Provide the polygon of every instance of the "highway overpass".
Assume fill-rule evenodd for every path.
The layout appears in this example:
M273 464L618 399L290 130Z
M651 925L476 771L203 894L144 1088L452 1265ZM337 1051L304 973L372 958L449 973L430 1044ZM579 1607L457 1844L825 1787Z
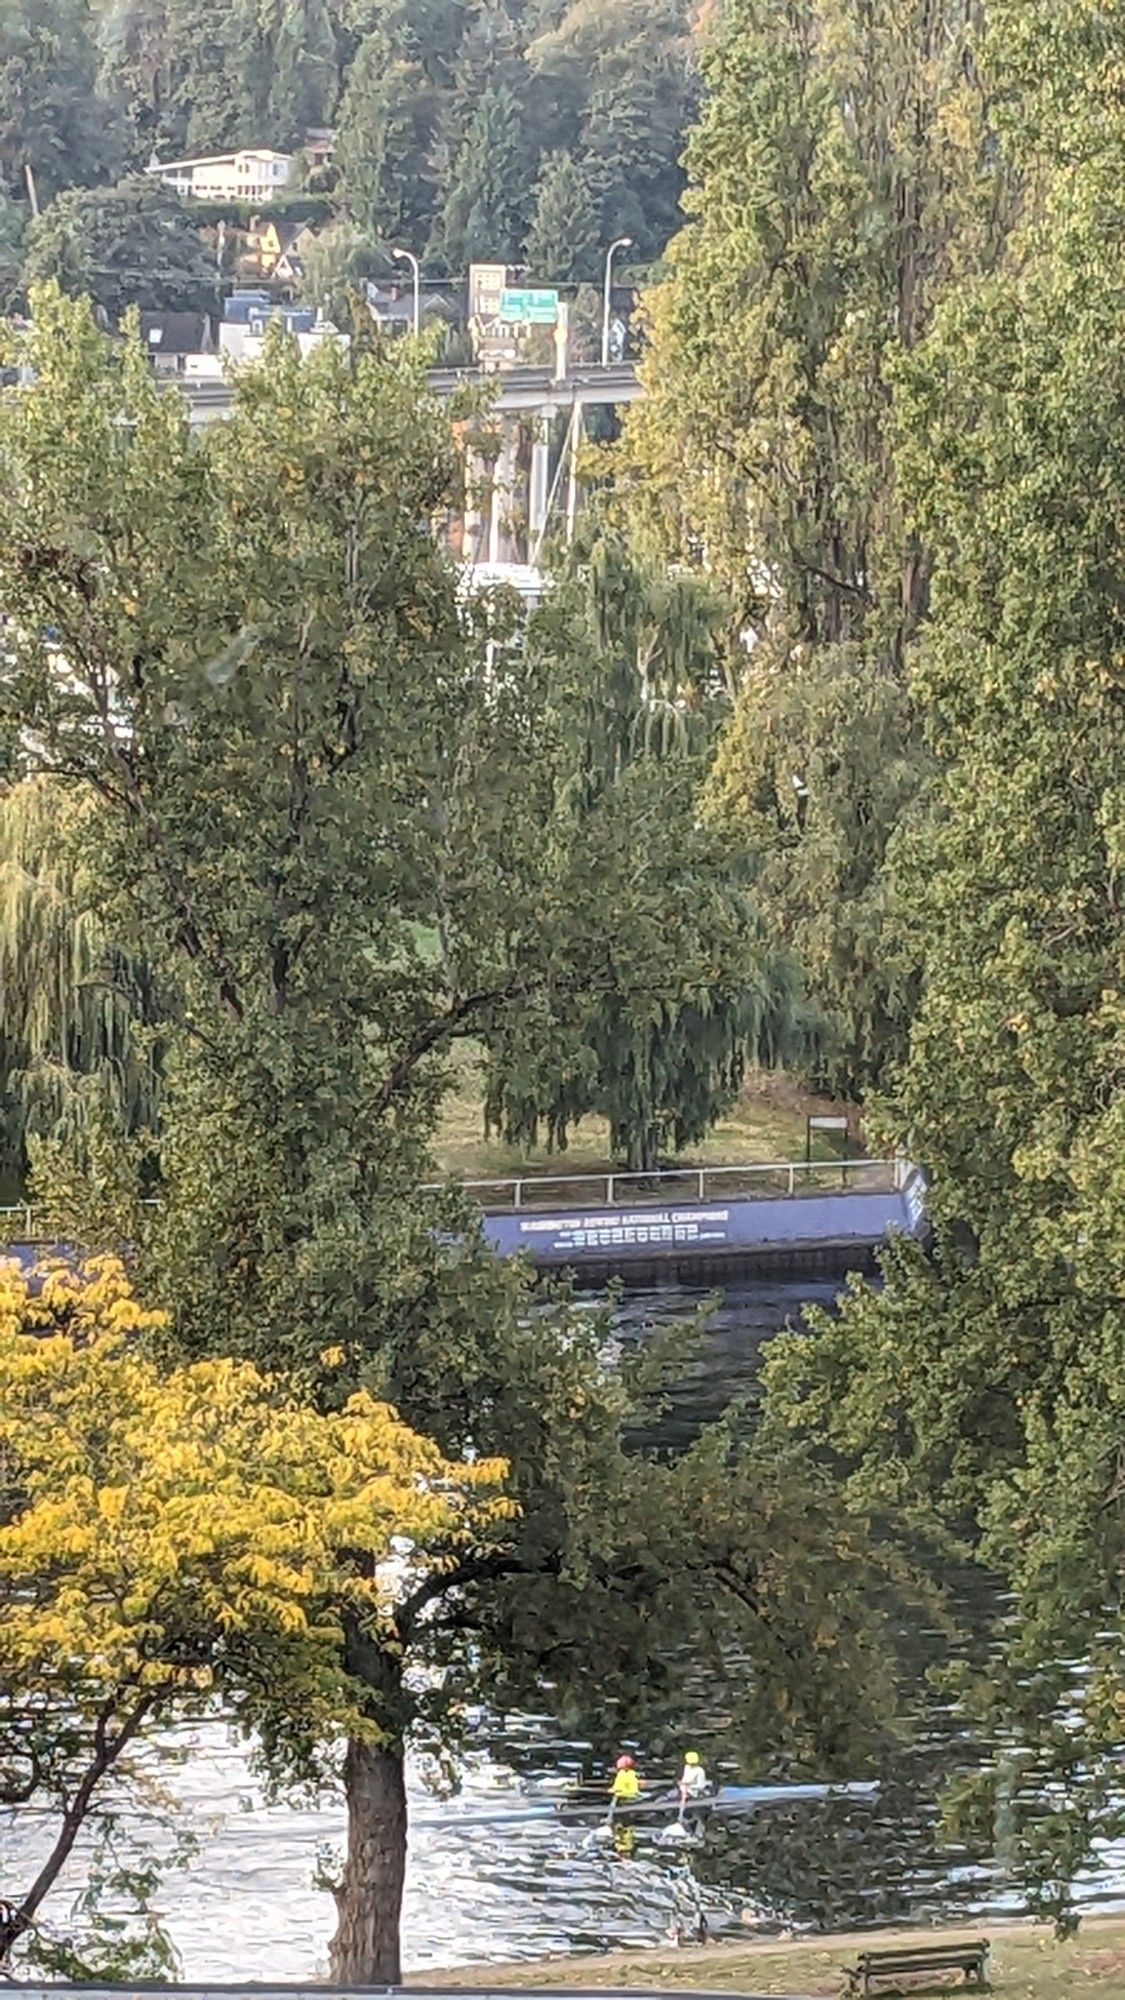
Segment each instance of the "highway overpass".
M634 363L580 366L562 378L556 378L551 368L520 367L499 371L485 371L479 368L433 370L428 377L430 385L437 395L448 398L461 390L484 392L488 409L502 414L524 413L547 417L597 406L620 406L639 400L643 392ZM201 426L226 417L232 404L232 388L226 381L170 379L169 385L180 389L189 405L193 426Z

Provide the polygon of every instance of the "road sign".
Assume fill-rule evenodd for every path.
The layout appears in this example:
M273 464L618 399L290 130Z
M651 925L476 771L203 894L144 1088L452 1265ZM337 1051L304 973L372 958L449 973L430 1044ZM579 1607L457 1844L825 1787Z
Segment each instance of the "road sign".
M499 317L504 321L553 325L558 315L559 296L557 290L537 288L515 288L505 287L501 294Z

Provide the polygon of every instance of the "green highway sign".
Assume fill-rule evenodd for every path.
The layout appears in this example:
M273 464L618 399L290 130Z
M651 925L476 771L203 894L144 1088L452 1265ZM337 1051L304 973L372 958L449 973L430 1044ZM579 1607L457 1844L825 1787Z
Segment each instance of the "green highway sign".
M551 289L505 287L501 294L499 318L506 321L539 324L554 324L558 316L558 291Z

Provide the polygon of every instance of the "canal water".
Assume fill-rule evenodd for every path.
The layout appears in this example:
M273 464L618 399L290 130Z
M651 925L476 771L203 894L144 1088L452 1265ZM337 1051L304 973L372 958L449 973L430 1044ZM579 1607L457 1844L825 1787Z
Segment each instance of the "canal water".
M919 1727L900 1773L874 1790L764 1796L747 1814L713 1820L703 1842L688 1849L662 1847L643 1829L630 1852L521 1807L554 1794L582 1774L585 1745L559 1739L549 1718L528 1716L501 1731L484 1715L456 1797L435 1797L419 1769L411 1772L411 1841L404 1924L405 1963L411 1971L565 1952L662 1945L677 1922L690 1931L703 1909L713 1935L959 1918L1016 1907L989 1855L942 1847L937 1834L935 1799L944 1740L941 1715L920 1710ZM343 1815L337 1802L299 1806L268 1801L254 1782L243 1750L217 1723L166 1746L183 1760L159 1768L160 1783L182 1804L200 1842L190 1866L172 1869L154 1900L178 1953L182 1976L195 1981L323 1978L335 1909L315 1877L343 1841ZM835 1287L807 1282L731 1286L662 1425L659 1438L673 1446L755 1379L762 1342L814 1300L830 1304ZM25 1885L45 1832L33 1815L0 1812L0 1897ZM619 1311L617 1339L631 1344L696 1306L694 1295L669 1291L627 1296ZM1125 1903L1125 1852L1105 1851L1098 1877L1082 1885L1086 1897ZM157 1816L122 1826L121 1839L159 1850L168 1839ZM66 1934L65 1900L51 1912L49 1929ZM707 1750L706 1716L700 1715L700 1746Z

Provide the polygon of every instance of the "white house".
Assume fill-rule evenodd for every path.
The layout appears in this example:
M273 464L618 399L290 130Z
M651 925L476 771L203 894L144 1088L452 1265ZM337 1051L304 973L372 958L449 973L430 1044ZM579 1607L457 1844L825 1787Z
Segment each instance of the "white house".
M232 153L165 162L153 159L147 171L159 177L164 184L180 196L211 201L267 202L281 194L288 184L292 162L291 156L266 148L245 148Z

